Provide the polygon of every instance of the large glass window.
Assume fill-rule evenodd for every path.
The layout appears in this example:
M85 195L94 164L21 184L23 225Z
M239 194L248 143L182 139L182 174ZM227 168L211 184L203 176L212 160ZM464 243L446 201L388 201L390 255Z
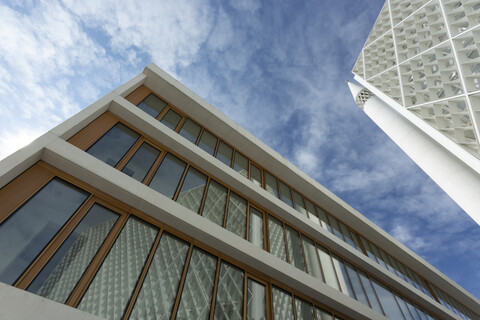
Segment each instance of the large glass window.
M315 320L314 310L312 304L304 300L297 297L295 297L295 301L296 317L297 320Z
M332 230L330 224L328 220L327 213L322 209L317 206L316 206L318 217L322 227L330 232L332 232Z
M87 290L80 303L78 309L109 319L120 319L125 311L126 306L129 301L152 246L158 232L157 228L137 218L131 217L127 222L101 266ZM122 272L118 272L119 266L127 266Z
M76 285L110 232L118 218L117 214L97 204L95 204L68 237L49 261L28 288L28 291L61 303L65 303Z
M293 207L293 203L291 194L290 189L291 188L284 183L280 181L279 183L280 185L280 190L281 200L288 205L292 207Z
M247 320L266 320L266 293L265 286L251 279L248 279L247 290Z
M325 248L319 246L318 245L317 250L323 269L326 283L334 288L338 290L340 290L336 276L335 271L333 267L331 258L328 252Z
M88 197L87 193L59 179L53 179L23 205L0 225L0 281L9 284L13 284L16 280L33 261L73 214Z
M317 224L320 225L320 223L315 209L315 205L309 200L305 198L305 202L307 211L308 212L308 216L310 219L311 220Z
M225 164L230 167L232 162L233 150L234 149L222 141L220 141L216 156L217 160L218 159Z
M249 241L259 248L264 248L264 237L263 218L263 214L259 211L252 207L249 207Z
M212 134L206 130L204 130L198 144L199 147L211 155L214 155L215 150L217 142L217 138Z
M344 238L341 232L340 227L338 223L337 219L332 216L330 216L329 219L331 227L332 227L333 233L335 235L339 238L343 240L344 240Z
M299 194L299 193L292 189L293 199L294 197L295 208L296 210L306 216L307 216L307 213L304 204L303 200L303 196Z
M214 319L243 320L244 281L244 272L233 266L222 261L220 268L215 306Z
M288 226L286 226L286 230L288 250L290 262L292 264L300 270L305 271L305 266L300 238L299 232L295 230Z
M358 274L354 266L347 262L345 262L345 266L352 284L354 290L358 301L368 306L370 306L367 297L365 293Z
M404 320L403 315L391 291L383 285L375 280L373 278L371 281L383 308L386 314L389 319L397 320Z
M316 308L317 318L317 320L333 320L333 317L330 312L328 312L320 308Z
M223 227L224 217L226 207L227 197L227 188L213 180L210 180L202 215L206 218L218 225Z
M234 233L243 238L246 238L247 211L247 201L243 198L232 192L230 192L229 202L228 207L228 212L227 216L226 229Z
M302 236L304 252L305 252L305 256L306 262L308 269L308 273L321 280L324 281L323 275L321 269L321 268L317 255L316 248L314 242L310 239Z
M350 283L348 275L341 258L334 254L332 254L332 260L334 267L336 271L337 277L339 281L341 291L345 294L355 299L355 295L353 291L353 289Z
M179 134L191 142L195 144L197 140L199 134L201 130L201 127L190 119L188 118L187 118L183 125L181 130L180 130Z
M217 262L217 258L197 248L194 248L190 262L176 318L179 319L208 319L209 317L215 279L215 275Z
M293 310L293 303L291 294L282 290L272 286L273 313L274 319L277 320L283 320L294 319Z
M274 176L269 173L265 171L265 181L266 187L265 189L270 193L276 197L279 197L277 182L277 180Z
M186 163L177 158L171 154L167 154L163 160L160 166L152 179L149 186L153 189L157 191L170 198L173 198L186 166Z
M113 167L115 167L120 160L133 145L140 136L140 135L122 124L118 123L89 148L86 152Z
M202 173L196 169L192 167L190 167L185 178L178 196L177 202L187 208L197 213L199 211L201 203L203 198L205 186L206 184L207 176Z
M167 104L167 103L156 96L152 94L150 94L138 105L138 109L139 108L151 116L155 118L160 114Z
M173 305L177 294L189 247L187 243L169 234L164 233L160 241L138 296L129 319L147 319L151 318L158 319L170 319Z
M384 313L382 307L380 306L380 302L379 302L371 283L368 277L364 272L360 271L358 271L360 278L366 293L371 306L374 310L383 315L384 315Z
M137 151L134 156L130 159L126 166L121 171L130 176L138 181L142 182L148 172L152 166L156 159L161 152L147 143L143 143L141 147Z
M286 261L285 238L284 234L283 223L269 214L268 219L268 231L269 237L270 253L285 261Z
M175 129L182 118L180 115L172 110L169 110L163 118L162 117L161 123L165 124L168 127L173 130L175 130Z
M234 166L233 165L234 170L235 170L247 178L248 178L248 166L249 162L247 158L237 151L235 151L235 155Z
M250 164L250 180L256 185L262 187L262 176L261 171L259 168L252 164Z

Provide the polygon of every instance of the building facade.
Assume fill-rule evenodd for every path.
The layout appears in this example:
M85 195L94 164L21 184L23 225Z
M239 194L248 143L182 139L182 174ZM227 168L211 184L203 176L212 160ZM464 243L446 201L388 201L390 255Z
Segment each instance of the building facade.
M313 319L317 320L380 319L480 319L480 302L474 297L253 136L152 63L141 74L25 147L0 162L0 319L20 318L51 319L53 314L58 318L81 319Z
M371 93L372 99L360 99L362 109L448 194L480 225L480 218L480 163L479 132L480 126L480 2L472 0L387 0L380 13L353 69L355 79L362 85L350 84L355 100L363 87Z

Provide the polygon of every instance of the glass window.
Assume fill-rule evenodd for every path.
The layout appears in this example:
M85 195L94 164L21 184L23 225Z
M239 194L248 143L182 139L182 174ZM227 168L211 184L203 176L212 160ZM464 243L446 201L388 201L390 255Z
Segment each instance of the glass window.
M261 171L259 168L252 164L250 164L250 180L256 185L262 187L262 176Z
M259 211L252 207L249 207L249 241L259 248L264 248L264 237L263 218L263 214Z
M194 212L198 213L203 198L205 186L207 180L207 176L196 169L192 167L189 167L188 171L183 183L177 199L176 201L180 204Z
M381 256L379 251L378 250L378 249L374 244L370 242L370 247L376 258L377 262L385 268L387 268L387 267ZM413 283L412 284L413 286Z
M357 270L366 293L372 309L383 315L384 315L384 313L381 307L374 290L368 277L363 271Z
M332 228L333 234L337 236L339 238L343 240L344 240L344 238L341 232L338 222L338 220L332 216L329 217L330 224Z
M157 171L151 181L149 186L155 190L172 199L176 190L181 179L186 166L186 163L171 154L167 154L163 160Z
M289 255L290 263L300 270L305 271L305 266L302 249L299 232L295 230L288 226L286 226L286 230L288 250Z
M325 278L325 282L332 287L338 290L340 290L330 256L330 255L326 249L318 245L317 246L317 251L322 265Z
M403 298L398 295L399 294L394 294L394 296L406 320L416 320L410 313L406 304ZM421 320L418 315L417 313L416 315L418 318L418 320Z
M173 305L177 294L189 247L187 243L169 234L164 233L160 241L138 296L129 319L147 319L153 315L158 319L170 319Z
M197 248L194 247L183 289L176 317L178 319L208 319L210 314L211 300L212 300L216 269L217 262L217 258Z
M369 241L364 238L365 237L360 236L360 239L367 253L367 254L370 258L376 262L377 262L377 260L371 249L369 242Z
M304 204L303 200L303 196L299 194L299 193L292 189L293 199L294 197L295 208L297 211L306 216L307 216L307 213Z
M182 116L170 109L166 114L161 121L161 123L165 124L168 127L173 130L175 130L175 129L182 118Z
M307 210L309 219L316 223L316 224L320 225L320 222L316 213L315 206L311 201L305 198L306 210Z
M280 190L281 200L285 203L292 207L293 207L293 203L291 194L290 189L291 188L284 183L280 181L279 182L280 186Z
M230 167L232 162L233 150L234 149L222 141L220 141L216 156L216 158L225 164Z
M284 291L273 286L272 287L273 312L274 320L285 320L289 319L294 320L293 309L293 303L291 294Z
M215 306L214 319L243 320L244 277L244 272L237 268L229 264L222 261L221 263L218 284Z
M118 123L89 148L86 152L113 167L115 167L121 159L133 145L140 136L140 135L122 124Z
M67 238L30 285L28 291L61 303L65 303L76 285L108 235L118 218L117 214L97 204L95 204Z
M265 286L251 279L248 279L247 290L247 320L266 320L266 293Z
M362 253L363 253L363 251L358 240L358 238L356 234L352 231L350 229L350 236L353 241L355 245L354 247L359 251Z
M223 227L224 217L227 198L227 188L213 180L210 180L206 198L204 206L202 213L203 216L218 225Z
M138 107L139 108L151 116L155 118L160 114L167 104L167 103L159 98L153 94L151 94L139 104Z
M158 232L157 228L135 217L130 217L127 222L88 288L79 305L78 309L109 319L118 319L122 316L129 301L152 246ZM129 266L122 272L118 272L118 265L122 265Z
M272 175L266 171L265 172L265 178L266 190L273 195L278 198L279 196L277 183L277 179Z
M316 309L317 317L318 320L333 320L333 318L330 312L328 312L322 309L317 307Z
M138 181L142 182L148 172L152 166L156 159L161 152L147 143L143 143L141 147L137 151L135 154L129 161L122 171L123 172Z
M306 262L308 269L308 273L321 280L324 281L319 261L317 255L315 246L314 242L310 239L306 237L302 236L304 252L305 252L305 256Z
M330 232L332 232L332 230L330 224L328 220L327 214L324 210L317 206L316 205L317 214L318 212L319 222L322 227Z
M232 192L230 192L229 202L228 207L228 212L227 216L226 229L232 232L245 239L246 237L247 212L247 201L243 198Z
M182 127L182 128L179 132L179 134L191 142L195 144L197 140L199 134L201 130L201 128L198 124L191 120L191 119L187 118Z
M350 245L355 248L355 244L350 234L350 232L347 226L341 222L339 221L340 228L346 242Z
M398 320L396 319L403 320L404 318L400 309L391 291L386 287L375 280L371 278L371 281L380 302L386 315L389 319Z
M268 219L269 242L270 246L270 253L283 260L286 261L285 238L284 234L283 223L269 214Z
M31 263L81 205L88 198L88 193L73 186L59 179L55 178L47 184L24 204L5 220L0 226L0 281L9 284L13 284L16 280Z
M343 262L340 257L334 254L331 254L333 263L339 282L341 290L343 293L355 299L355 294L354 294L352 286L351 286L347 272L344 266Z
M205 151L213 156L214 154L217 142L217 138L212 134L206 130L204 130L200 139L198 146Z
M368 306L370 306L366 295L364 291L358 274L354 266L347 262L344 262L347 271L350 279L358 301Z
M304 300L297 297L295 297L296 317L297 320L315 320L315 317L312 304Z
M248 178L248 166L249 162L247 158L237 151L235 151L234 163L234 167L233 165L234 170L238 172L247 178Z

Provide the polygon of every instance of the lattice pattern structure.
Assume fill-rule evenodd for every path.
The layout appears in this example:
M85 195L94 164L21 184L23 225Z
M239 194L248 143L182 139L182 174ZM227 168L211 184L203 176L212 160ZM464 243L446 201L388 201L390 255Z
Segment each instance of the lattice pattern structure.
M395 25L399 23L409 16L419 8L429 1L427 0L413 0L409 1L397 0L391 0L390 3L390 8L391 8L393 24Z
M389 12L388 5L389 4L385 3L370 33L369 37L368 37L365 45L369 44L384 34L389 30L391 29L391 24Z
M365 71L365 75L369 78L378 74L396 65L395 53L392 33L391 31L386 34L364 49Z
M464 0L460 1L456 0L444 0L445 11L452 35L453 36L478 25L480 20L480 1L470 0Z
M360 54L357 60L353 69L353 72L363 77L365 76L364 69L363 53L361 54Z
M358 94L355 100L356 104L360 107L363 107L366 102L369 98L373 96L373 93L367 89L365 88L358 93Z
M393 68L375 77L368 80L369 84L370 83L379 89L384 93L396 101L402 104L402 100L398 72L396 68Z
M467 91L471 92L480 89L480 57L479 53L480 39L480 27L463 34L455 39L454 42L459 62L465 81Z

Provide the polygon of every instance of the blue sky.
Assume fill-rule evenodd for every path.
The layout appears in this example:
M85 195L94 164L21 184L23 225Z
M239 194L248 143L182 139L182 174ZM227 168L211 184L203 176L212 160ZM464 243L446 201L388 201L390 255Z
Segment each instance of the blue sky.
M154 62L295 164L472 293L480 298L480 228L440 189L354 104L345 82L383 4L383 0L293 1L259 1L255 0L211 1L109 1L88 0L40 1L0 1L0 148L0 159L8 155L139 73L147 63Z

